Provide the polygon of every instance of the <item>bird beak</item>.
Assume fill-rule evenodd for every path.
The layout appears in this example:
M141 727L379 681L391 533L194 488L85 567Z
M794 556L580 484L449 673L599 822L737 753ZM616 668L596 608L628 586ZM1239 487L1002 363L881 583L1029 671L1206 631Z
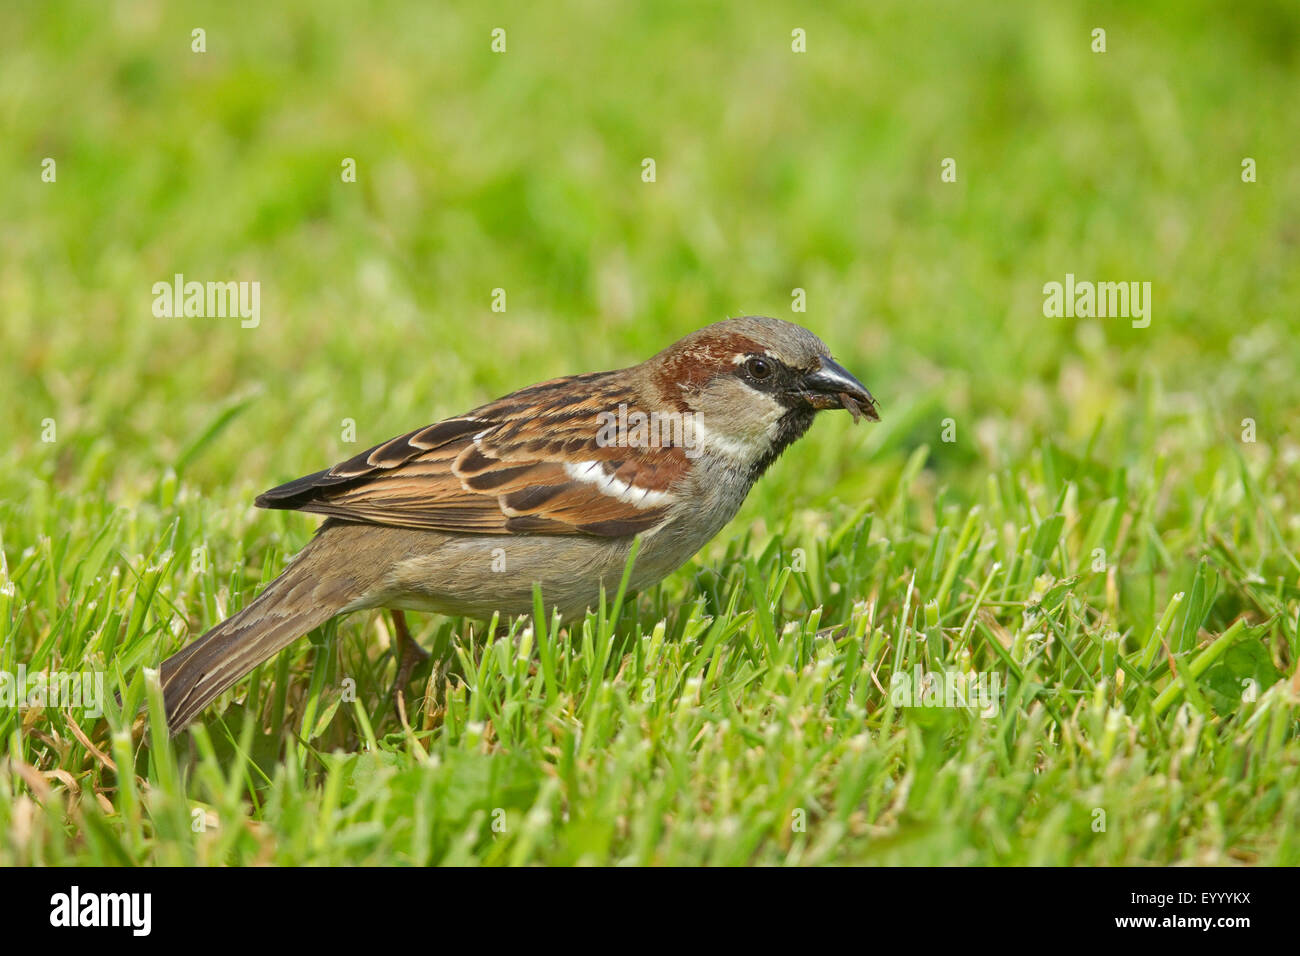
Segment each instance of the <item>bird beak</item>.
M866 387L845 369L828 357L820 359L820 367L804 377L803 384L807 401L816 409L844 408L852 414L855 424L861 416L870 421L879 421L875 400Z

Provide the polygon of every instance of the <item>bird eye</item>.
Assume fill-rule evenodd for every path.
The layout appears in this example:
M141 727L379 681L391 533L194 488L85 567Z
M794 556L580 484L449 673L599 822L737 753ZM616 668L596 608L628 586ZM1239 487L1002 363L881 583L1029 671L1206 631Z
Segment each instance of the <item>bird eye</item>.
M769 360L758 357L751 357L745 363L745 368L749 375L756 379L766 379L774 372L774 364Z

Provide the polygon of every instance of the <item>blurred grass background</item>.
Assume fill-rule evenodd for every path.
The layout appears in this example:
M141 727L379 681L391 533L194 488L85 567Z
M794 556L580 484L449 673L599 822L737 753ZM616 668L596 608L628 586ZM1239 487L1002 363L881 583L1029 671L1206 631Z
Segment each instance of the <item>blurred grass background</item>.
M130 661L151 664L207 627L228 595L256 583L265 558L301 546L316 521L252 509L255 493L350 456L361 448L546 377L635 363L688 331L730 315L761 312L811 326L882 401L883 424L853 431L846 416L828 416L772 470L703 562L747 528L825 529L897 486L909 456L928 445L897 529L927 543L947 508L968 509L996 480L1055 500L1062 457L1097 498L1148 480L1143 513L1156 543L1120 575L1126 625L1147 631L1218 534L1243 578L1290 581L1277 607L1293 605L1300 453L1293 425L1300 413L1300 9L1294 2L1016 3L639 4L292 3L268 5L61 2L10 5L0 37L0 405L0 519L10 572L99 534L109 513L128 508L110 539L126 567L160 548L179 510L215 571L170 576L160 586L173 610ZM1155 308L1146 330L1121 319L1044 319L1042 286L1070 272L1080 279L1152 282ZM180 272L188 279L261 282L261 327L243 330L237 319L154 318L151 286ZM86 595L42 575L43 602L13 611L18 646L48 653L61 613ZM1258 161L1258 183L1241 182L1242 158ZM791 313L792 289L807 290L807 314ZM939 181L944 157L957 160L958 182ZM1094 27L1107 30L1107 53L1089 51ZM340 181L343 158L357 160L357 183ZM508 52L493 54L490 32L505 28ZM793 28L807 30L807 53L791 52ZM57 160L57 183L41 182L43 158ZM1243 418L1256 421L1257 443L1240 442ZM357 445L342 442L342 420L356 420ZM641 182L644 157L656 159L657 182ZM193 28L205 29L207 53L191 52ZM507 291L507 312L490 310L496 287ZM948 417L958 440L939 440ZM40 440L49 417L58 440Z
M22 5L10 11L0 70L4 231L0 299L6 349L6 500L70 479L131 505L229 397L256 390L256 403L196 461L186 477L223 505L345 455L339 421L356 418L360 442L375 441L550 375L630 364L701 324L743 312L793 316L790 290L807 289L806 320L883 399L891 447L937 444L938 418L956 418L959 440L932 461L942 480L960 483L988 467L974 437L985 424L991 449L1011 460L1038 438L1085 443L1098 422L1111 455L1139 442L1130 408L1147 376L1165 391L1207 398L1214 418L1189 425L1219 438L1255 417L1262 442L1281 442L1297 409L1300 171L1298 163L1300 11L1292 4L1037 5L845 4L798 12L775 5L465 5L292 3L275 10L148 3ZM1121 321L1044 319L1041 286L1069 271L1081 278L1152 281L1156 303L1150 330ZM262 285L262 325L151 316L151 285L180 272L193 279L257 279ZM856 466L861 448L828 420L756 503L761 514L787 493L812 493ZM60 426L55 448L39 446L45 416ZM1108 29L1108 53L1089 52L1093 26ZM1242 157L1258 160L1260 183L1241 183ZM790 52L792 27L808 30L808 53ZM958 183L940 183L942 158L957 159ZM508 53L490 52L490 30L507 29ZM189 51L193 26L207 30L207 54ZM357 159L358 183L340 182L342 158ZM41 182L40 161L56 158L58 183ZM642 158L657 160L657 183L640 182ZM507 290L508 312L490 311L491 289Z

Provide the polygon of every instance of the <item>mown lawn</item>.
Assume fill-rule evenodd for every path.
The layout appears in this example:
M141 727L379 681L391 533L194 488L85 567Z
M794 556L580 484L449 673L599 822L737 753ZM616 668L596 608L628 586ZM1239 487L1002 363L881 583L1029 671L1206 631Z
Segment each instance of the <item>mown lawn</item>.
M44 670L104 674L105 715L65 707L0 705L0 864L648 863L1300 864L1300 381L1300 10L1294 3L836 4L372 4L17 5L0 34L0 406L0 675ZM251 597L312 534L314 518L253 509L256 493L538 379L634 363L704 323L747 312L790 318L814 329L882 401L878 426L829 414L766 475L734 522L680 573L560 631L542 616L502 636L460 619L411 618L440 664L417 672L409 730L393 714L389 619L364 613L330 624L256 671L172 745L140 711L159 706L149 669ZM261 284L261 319L155 317L152 288L175 276ZM1151 282L1151 320L1044 317L1044 283L1078 280ZM999 692L984 711L906 698L926 674L960 673Z

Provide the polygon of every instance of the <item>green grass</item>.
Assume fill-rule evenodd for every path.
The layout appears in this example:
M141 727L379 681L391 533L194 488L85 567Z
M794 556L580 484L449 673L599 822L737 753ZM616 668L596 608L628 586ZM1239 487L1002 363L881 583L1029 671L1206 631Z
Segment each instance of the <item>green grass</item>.
M293 2L277 13L214 5L51 3L15 9L0 44L0 334L0 547L0 672L98 670L125 701L96 720L74 709L0 707L0 864L682 863L1300 864L1300 441L1300 232L1300 18L1293 4L831 4L809 9L729 4L443 6ZM550 376L632 363L704 323L745 312L789 317L813 328L882 401L882 424L853 429L846 415L828 415L766 475L734 522L678 574L584 622L517 621L509 637L457 619L411 618L446 669L443 705L422 698L445 668L419 670L409 731L393 717L387 617L363 613L327 625L244 679L174 745L138 712L159 707L147 670L249 599L311 535L313 518L252 509L253 495L399 433ZM151 286L174 275L262 283L262 323L153 317ZM1071 272L1082 279L1151 281L1153 322L1043 318L1042 286ZM996 714L900 703L890 682L919 668L994 675L1003 691ZM791 28L808 30L808 53L790 53ZM1093 27L1107 28L1108 53L1088 51ZM342 157L357 158L358 183L340 182ZM958 182L940 182L942 158L957 158ZM207 29L207 54L189 52L195 26ZM507 28L508 53L488 50L496 26ZM1257 159L1259 182L1240 181L1245 156ZM807 290L808 312L791 313L792 289ZM40 181L42 158L57 160L57 182ZM657 159L657 182L640 181L645 156ZM507 289L507 312L491 311L492 289Z

